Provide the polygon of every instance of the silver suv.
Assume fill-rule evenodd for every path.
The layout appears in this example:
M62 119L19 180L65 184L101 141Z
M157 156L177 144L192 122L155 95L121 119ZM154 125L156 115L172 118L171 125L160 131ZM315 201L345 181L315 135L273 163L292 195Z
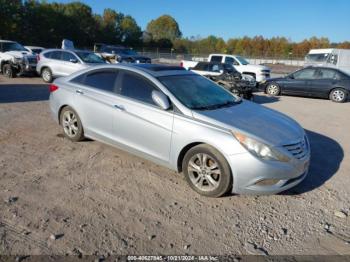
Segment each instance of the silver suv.
M42 77L45 82L52 82L54 78L62 76L67 76L75 72L86 68L90 66L101 64L105 63L105 61L94 53L90 51L76 50L50 49L44 51L38 55L38 62L36 70Z

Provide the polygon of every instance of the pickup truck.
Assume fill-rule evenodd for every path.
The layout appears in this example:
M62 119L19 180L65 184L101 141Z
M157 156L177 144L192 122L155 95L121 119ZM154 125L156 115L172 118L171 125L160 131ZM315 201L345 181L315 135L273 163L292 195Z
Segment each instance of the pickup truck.
M10 78L15 77L19 74L22 74L26 72L30 72L34 73L36 68L37 62L37 57L30 52L26 49L20 44L14 41L0 40L0 71L6 76Z
M247 75L253 76L258 83L263 82L270 77L270 68L262 65L254 65L250 64L247 60L240 56L223 54L210 54L207 60L209 62L217 62L229 64L232 64L236 70L242 74ZM196 66L198 62L194 61L190 61L182 60L180 65L188 70Z
M247 75L243 75L236 70L231 64L226 64L215 62L199 62L196 66L190 69L191 71L201 75L208 78L227 89L231 92L237 95L246 99L253 99L253 91L256 85L255 79L251 76Z

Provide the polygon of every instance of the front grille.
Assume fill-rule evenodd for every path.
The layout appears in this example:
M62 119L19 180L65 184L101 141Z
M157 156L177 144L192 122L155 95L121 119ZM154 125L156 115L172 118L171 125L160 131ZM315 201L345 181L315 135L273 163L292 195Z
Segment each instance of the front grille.
M307 154L308 152L308 148L307 143L304 138L303 140L297 143L286 145L282 146L285 148L292 154L295 158L300 159L304 158Z

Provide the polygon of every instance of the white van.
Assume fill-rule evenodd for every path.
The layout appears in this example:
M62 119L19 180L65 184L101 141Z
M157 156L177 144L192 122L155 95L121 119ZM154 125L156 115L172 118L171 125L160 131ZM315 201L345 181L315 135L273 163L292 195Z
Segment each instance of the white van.
M311 66L309 65L317 66L321 66L332 67L340 69L350 74L350 49L341 49L330 48L326 49L311 49L307 55L305 57L305 66Z

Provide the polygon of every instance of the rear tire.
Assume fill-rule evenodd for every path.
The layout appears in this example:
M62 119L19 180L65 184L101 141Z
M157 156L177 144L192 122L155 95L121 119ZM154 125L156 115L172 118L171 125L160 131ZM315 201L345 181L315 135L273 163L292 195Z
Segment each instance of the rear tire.
M223 155L213 147L204 144L200 144L190 149L185 156L182 163L182 167L186 180L191 188L199 194L209 197L219 197L227 193L230 188L232 188L233 180L230 167Z
M64 135L70 140L74 142L76 142L80 141L84 139L84 132L82 124L80 119L78 115L75 110L68 106L63 108L60 114L60 123L62 126Z
M336 88L332 90L329 95L329 99L334 102L339 103L343 103L347 100L348 94L344 89L340 88Z
M48 68L44 68L43 70L42 68L41 74L43 81L47 83L51 83L53 80L52 71Z
M280 95L281 90L278 84L276 83L269 83L266 88L265 91L268 95L272 96L276 96Z
M16 73L14 68L10 65L12 64L6 64L4 65L3 66L2 71L4 76L10 78L14 78L16 77Z

